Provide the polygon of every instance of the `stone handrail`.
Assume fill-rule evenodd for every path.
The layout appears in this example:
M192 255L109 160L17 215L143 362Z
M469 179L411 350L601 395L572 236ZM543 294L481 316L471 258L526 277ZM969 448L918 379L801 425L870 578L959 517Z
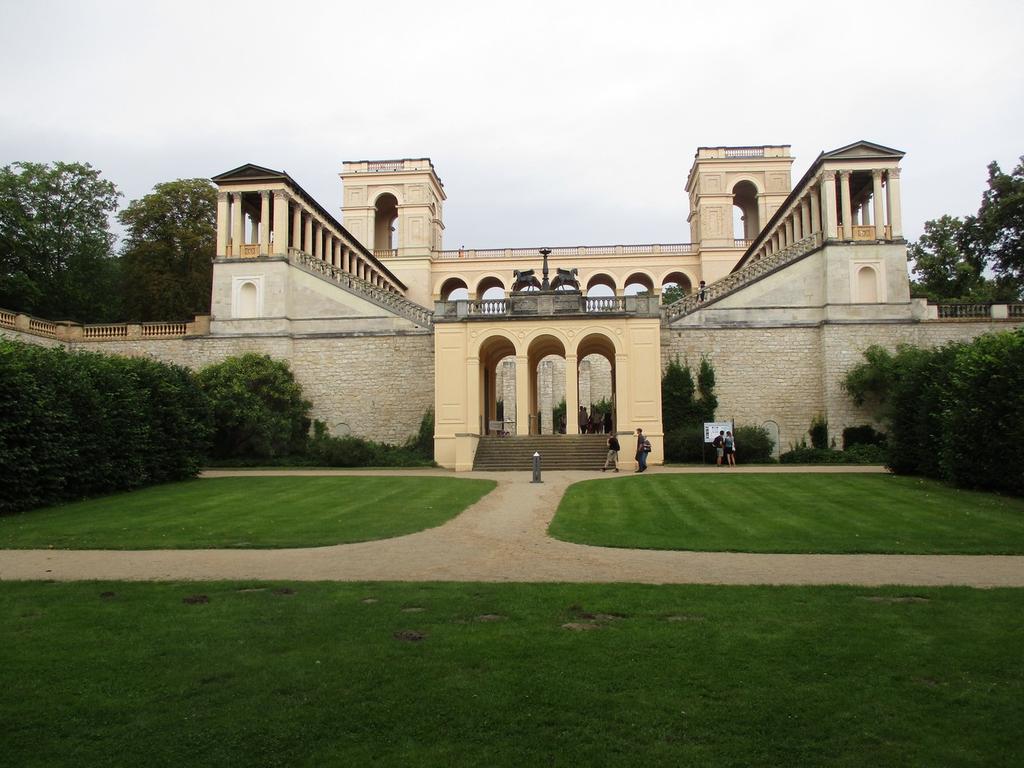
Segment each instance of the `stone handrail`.
M393 291L377 286L338 267L297 249L289 249L288 256L289 262L313 274L319 275L360 296L421 326L429 327L433 320L433 312Z
M70 321L53 322L6 310L0 310L0 327L63 341L105 341L183 338L187 336L206 335L209 331L209 316L197 316L193 322L170 321L165 322L89 324L85 325Z
M750 261L742 268L707 286L703 293L693 293L663 308L665 319L670 322L688 314L709 303L719 299L804 256L822 245L821 233L815 233L767 257Z
M658 297L645 295L610 297L587 297L576 291L551 292L527 291L513 294L506 298L499 299L439 301L435 304L435 321L456 321L472 318L567 315L582 315L606 313L618 313L642 316L657 316L659 311Z
M689 254L697 251L692 243L678 243L673 244L607 245L560 247L550 249L550 257L578 257L635 254ZM539 248L507 248L505 249L467 249L432 251L431 256L434 260L480 259L508 259L512 258L523 259L540 258Z

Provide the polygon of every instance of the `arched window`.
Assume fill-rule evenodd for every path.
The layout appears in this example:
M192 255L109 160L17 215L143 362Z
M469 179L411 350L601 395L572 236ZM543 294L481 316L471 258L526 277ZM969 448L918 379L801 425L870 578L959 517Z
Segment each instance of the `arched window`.
M448 301L469 300L469 295L468 288L465 282L458 278L450 278L442 284L440 291L440 298L444 301Z
M733 227L734 239L741 240L751 240L755 238L760 230L757 189L753 183L746 179L737 183L733 189L733 208L734 214Z
M258 293L258 288L254 282L248 281L241 284L238 291L238 301L236 317L241 318L256 318L259 316Z
M392 250L396 248L398 240L397 236L398 202L395 196L389 193L384 193L378 197L375 206L374 241L374 250Z
M860 302L869 303L874 303L878 302L877 271L871 266L861 266L857 272L857 297Z

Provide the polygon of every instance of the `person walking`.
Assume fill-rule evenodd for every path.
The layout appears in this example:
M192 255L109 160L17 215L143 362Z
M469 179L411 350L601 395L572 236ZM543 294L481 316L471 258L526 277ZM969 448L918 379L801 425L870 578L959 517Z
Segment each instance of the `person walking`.
M635 459L636 459L638 466L636 473L643 473L647 468L647 460L648 454L651 450L651 444L645 437L641 428L636 428L637 439L637 443Z
M620 450L620 444L615 435L610 435L607 440L608 449L606 459L601 471L606 471L610 465L614 472L620 472L617 465L618 459L618 454Z
M735 466L735 441L731 431L726 431L724 439L724 452L728 467L729 466Z

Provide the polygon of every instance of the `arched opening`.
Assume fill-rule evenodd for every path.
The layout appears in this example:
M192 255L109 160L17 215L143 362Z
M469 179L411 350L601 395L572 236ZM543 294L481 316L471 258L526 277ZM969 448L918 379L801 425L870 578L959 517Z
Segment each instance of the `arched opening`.
M579 399L579 404L587 410L588 422L596 432L615 432L618 428L618 416L616 412L615 349L611 340L603 334L594 333L582 338L577 347Z
M258 289L255 283L251 282L245 282L239 287L238 296L238 304L236 316L240 318L257 318L259 315L258 296Z
M654 287L652 279L647 275L643 273L633 273L626 279L623 291L623 295L630 296L645 293L649 294L653 292Z
M561 404L566 400L565 391L565 347L559 339L550 335L542 335L532 341L528 350L528 362L530 375L529 420L529 434L551 434L561 431L565 427L558 415Z
M375 206L374 235L374 250L392 250L397 247L398 239L397 235L398 203L397 199L392 193L384 193L377 198Z
M446 301L469 300L469 295L468 288L465 281L459 278L449 278L442 284L440 292L440 300Z
M476 297L479 299L501 299L506 298L506 289L503 282L497 277L493 276L489 276L482 279L477 283L476 290Z
M481 417L480 434L496 435L496 434L515 431L516 376L515 371L515 349L513 343L503 336L495 336L484 341L479 351L480 371L480 411ZM507 409L510 403L512 407L512 415L510 421ZM499 401L502 405L499 413Z
M610 297L614 296L616 287L614 279L610 274L598 273L591 276L587 281L585 287L585 292L588 297Z
M871 266L861 266L857 272L857 295L858 301L866 303L878 303L877 271Z
M689 277L684 272L674 272L665 276L662 280L661 288L662 304L670 304L693 292L693 287Z
M756 186L750 180L744 180L737 183L733 189L733 227L734 239L741 240L753 240L760 231L758 204L758 194Z

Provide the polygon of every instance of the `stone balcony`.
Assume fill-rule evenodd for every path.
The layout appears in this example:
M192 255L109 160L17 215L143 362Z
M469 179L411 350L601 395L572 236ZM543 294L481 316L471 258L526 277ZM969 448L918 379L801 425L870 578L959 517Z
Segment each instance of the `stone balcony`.
M435 302L434 323L457 322L472 320L519 319L534 319L546 317L572 317L615 316L658 317L660 313L659 297L646 295L607 297L588 297L577 291L524 291L499 299L441 301Z

